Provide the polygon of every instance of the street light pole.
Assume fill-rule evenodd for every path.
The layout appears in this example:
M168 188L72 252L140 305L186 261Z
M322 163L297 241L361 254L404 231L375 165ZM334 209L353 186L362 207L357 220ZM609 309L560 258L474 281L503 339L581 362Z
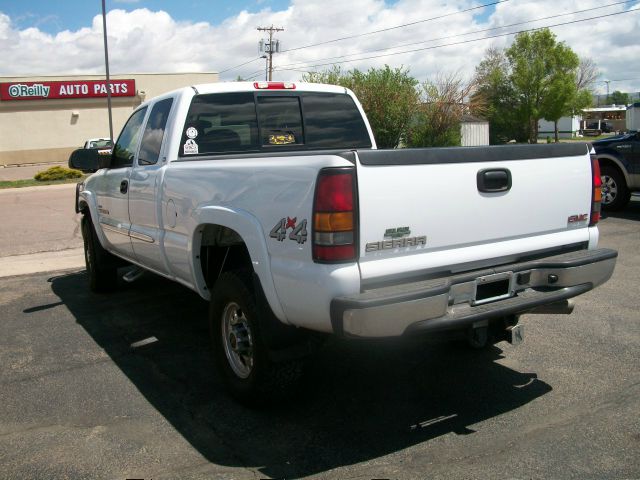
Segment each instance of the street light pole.
M106 77L106 84L107 98L108 110L109 126L110 138L113 144L113 134L112 111L111 93L110 80L109 68L108 47L107 36L106 17L105 0L102 0L103 33L104 41L104 53L105 57Z

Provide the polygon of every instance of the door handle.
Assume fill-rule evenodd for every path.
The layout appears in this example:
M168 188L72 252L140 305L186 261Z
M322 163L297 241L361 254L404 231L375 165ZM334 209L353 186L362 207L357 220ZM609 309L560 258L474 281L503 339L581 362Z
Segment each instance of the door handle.
M490 193L503 192L510 190L512 183L512 179L511 172L505 168L499 168L495 169L484 169L477 172L477 187L480 192Z
M120 184L120 193L125 194L127 193L128 189L128 180L126 179L124 180L122 180Z

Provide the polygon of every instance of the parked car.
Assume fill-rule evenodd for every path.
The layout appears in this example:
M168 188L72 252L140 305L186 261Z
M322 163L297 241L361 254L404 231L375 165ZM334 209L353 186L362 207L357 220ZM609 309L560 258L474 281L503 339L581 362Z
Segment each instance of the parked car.
M640 190L640 132L631 132L625 134L595 141L592 144L599 162L602 176L602 205L604 209L617 210L624 208L628 204L632 192Z

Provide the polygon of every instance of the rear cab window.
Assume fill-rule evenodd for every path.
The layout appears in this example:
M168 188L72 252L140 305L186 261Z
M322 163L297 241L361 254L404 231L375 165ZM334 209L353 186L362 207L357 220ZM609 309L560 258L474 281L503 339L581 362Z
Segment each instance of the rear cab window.
M283 151L367 148L371 148L372 144L362 116L351 97L346 94L315 92L244 92L201 94L193 98L183 130L179 153L181 157L249 152L263 153Z

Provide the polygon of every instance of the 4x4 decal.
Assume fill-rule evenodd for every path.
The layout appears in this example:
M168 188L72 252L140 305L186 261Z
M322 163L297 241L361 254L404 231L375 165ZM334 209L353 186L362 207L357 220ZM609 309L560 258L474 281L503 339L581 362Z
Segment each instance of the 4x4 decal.
M290 227L292 230L288 236L289 239L295 241L299 244L304 244L307 239L307 220L305 219L298 224L296 224L297 220L297 216L293 218L287 217L281 219L270 231L270 237L282 242L287 236L287 231Z

